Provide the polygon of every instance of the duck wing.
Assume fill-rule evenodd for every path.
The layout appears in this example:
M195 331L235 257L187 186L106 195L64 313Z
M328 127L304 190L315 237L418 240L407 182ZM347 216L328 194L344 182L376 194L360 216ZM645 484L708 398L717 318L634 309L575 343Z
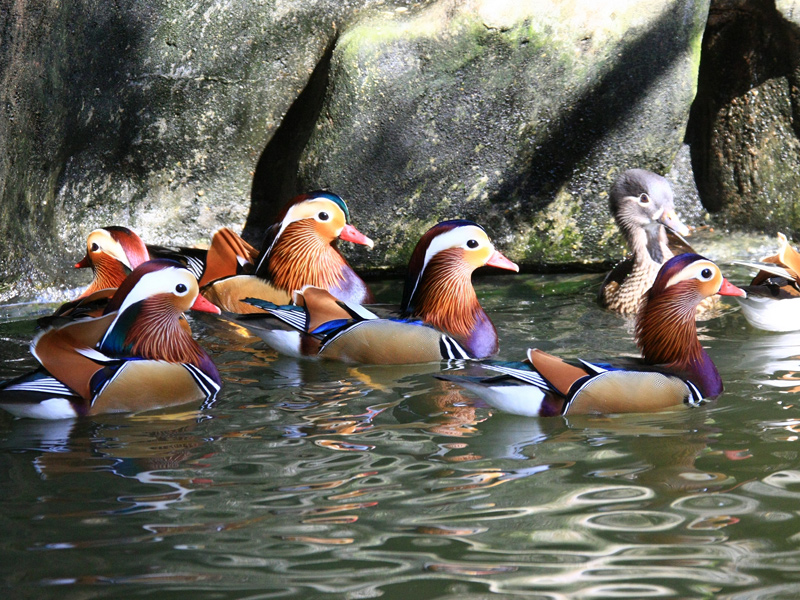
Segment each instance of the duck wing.
M504 412L520 416L540 417L561 415L566 405L566 398L552 389L542 377L534 370L529 362L515 362L485 361L478 364L483 368L499 373L491 376L452 375L445 373L434 375L436 378L452 382L470 391L492 407Z
M608 305L608 300L625 281L633 271L634 261L633 257L629 256L615 266L607 274L602 283L598 292L597 301L600 305L604 307Z
M168 259L176 261L186 268L199 280L202 275L205 268L207 252L205 249L185 247L170 247L151 244L147 244L147 249L151 259Z
M291 355L305 355L368 364L412 364L470 357L457 341L420 321L413 320L380 318L374 313L361 305L344 302L321 288L309 286L294 294L295 305L278 306L255 298L248 301L266 312L281 324L269 323L266 318L247 315L240 318L241 323L259 335L274 347ZM281 325L284 330L288 328L302 334L299 339L276 334ZM316 344L309 343L308 338L316 339Z
M114 294L117 289L111 288L106 288L95 292L91 294L63 304L51 315L41 317L37 319L37 328L44 329L63 326L74 320L89 317L96 317L101 316L110 299Z
M0 383L0 407L17 417L23 417L43 419L56 419L71 418L84 413L89 404L74 391L48 373L43 367L33 372Z
M193 402L213 399L220 388L219 384L200 369L188 364L131 358L133 359L111 360L93 376L92 385L94 394L88 415L117 412L138 412Z
M257 313L263 315L264 311L256 304L245 299L256 299L274 305L285 305L291 301L291 295L286 291L277 288L267 281L255 275L242 274L223 278L210 282L202 288L201 293L208 300L228 313L247 314Z
M568 400L564 412L570 414L653 412L684 404L697 405L703 401L702 395L695 385L662 366L645 364L640 359L630 358L617 359L612 363L598 363L581 360L579 366L535 349L528 351L528 358L532 365L551 386L566 396Z
M640 360L627 358L616 360L613 364L584 361L570 362L536 349L530 349L527 362L519 363L481 362L482 367L502 374L486 378L443 376L439 378L451 380L474 392L493 406L510 413L525 416L548 416L558 414L603 414L657 411L684 404L696 405L702 401L702 396L694 385L662 367L643 364Z
M205 260L205 268L199 282L200 287L217 280L242 274L254 272L258 258L259 252L231 229L224 227L215 232Z
M111 313L107 316L82 320L47 330L35 338L31 346L31 352L43 367L54 377L87 401L92 400L92 378L102 367L105 360L97 361L101 354L93 349L100 341L117 313Z
M781 264L770 262L766 259L762 262L740 261L734 261L734 264L748 267L757 270L758 272L751 282L750 286L758 286L763 284L771 278L776 277L787 280L796 281L798 278L797 273Z

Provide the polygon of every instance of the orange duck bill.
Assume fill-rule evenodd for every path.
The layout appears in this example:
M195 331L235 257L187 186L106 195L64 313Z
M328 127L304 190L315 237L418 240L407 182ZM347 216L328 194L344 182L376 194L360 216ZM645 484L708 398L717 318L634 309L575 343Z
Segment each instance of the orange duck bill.
M746 292L742 289L737 287L730 283L727 279L723 278L722 283L720 289L717 293L724 296L745 297L747 296Z
M374 245L373 241L353 226L349 224L346 224L339 234L339 239L366 246L372 249Z
M495 250L494 252L486 263L487 266L492 266L498 268L519 272L519 266L507 258L502 254Z
M196 299L190 308L193 310L200 312L205 312L215 314L221 314L221 309L201 295L199 293Z

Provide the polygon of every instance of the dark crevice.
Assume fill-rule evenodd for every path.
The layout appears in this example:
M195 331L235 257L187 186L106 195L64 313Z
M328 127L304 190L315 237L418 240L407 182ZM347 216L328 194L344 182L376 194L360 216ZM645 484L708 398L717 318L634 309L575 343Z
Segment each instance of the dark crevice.
M251 205L242 237L259 248L266 231L287 201L304 190L298 189L298 172L301 155L309 140L319 117L325 97L328 84L331 59L336 42L334 38L318 62L305 87L295 100L262 153L254 174L251 191Z
M774 0L712 0L707 27L703 36L697 93L691 109L686 136L691 152L692 167L702 203L710 212L719 211L726 205L725 194L716 172L720 158L714 144L714 130L721 110L749 91L774 78L787 77L793 83L793 64L797 64L799 35L795 27L784 20L776 8ZM796 133L799 124L793 123Z

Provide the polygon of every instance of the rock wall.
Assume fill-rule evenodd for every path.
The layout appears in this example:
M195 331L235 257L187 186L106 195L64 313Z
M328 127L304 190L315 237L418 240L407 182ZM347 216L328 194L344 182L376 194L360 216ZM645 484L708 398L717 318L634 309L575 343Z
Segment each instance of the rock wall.
M507 255L531 268L595 265L621 256L622 249L606 207L606 193L617 172L635 166L669 174L679 190L694 190L685 142L691 143L691 161L704 205L725 225L771 229L795 222L797 139L797 7L789 0L713 0L636 0L588 3L575 0L266 0L249 2L153 0L111 4L97 0L0 0L0 300L30 296L39 288L78 281L69 266L82 255L85 236L93 227L125 224L155 243L203 244L220 225L234 226L255 244L285 201L299 191L326 186L346 198L356 226L376 240L376 249L342 248L359 269L402 269L420 233L442 218L467 217L482 223ZM699 202L681 197L678 202L696 222L706 216Z
M692 111L687 137L691 145L693 170L704 205L716 215L716 221L724 226L784 233L796 236L800 231L800 34L800 2L764 0L715 0L712 4L703 43L698 92Z
M299 182L306 187L324 184L347 197L360 227L380 240L369 259L378 264L402 264L421 233L442 217L463 216L481 222L511 258L527 265L591 263L619 254L619 244L608 244L615 232L608 213L606 193L617 172L637 165L666 173L680 148L695 91L701 38L707 15L707 2L644 0L604 3L557 1L477 0L469 3L437 2L417 11L389 16L367 13L344 29L333 52L329 86L320 117L300 160Z
M113 224L131 226L148 242L186 244L207 243L211 231L224 224L241 230L249 212L253 174L262 152L337 35L337 26L376 1L342 2L338 0L266 1L253 2L150 0L114 4L101 0L2 0L0 24L0 204L0 299L29 294L34 288L75 277L69 266L83 254L86 234L95 227Z

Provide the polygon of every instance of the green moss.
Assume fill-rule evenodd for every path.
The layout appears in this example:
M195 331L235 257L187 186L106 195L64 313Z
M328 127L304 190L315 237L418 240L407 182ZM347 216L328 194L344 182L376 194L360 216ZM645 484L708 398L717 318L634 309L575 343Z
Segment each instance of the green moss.
M514 258L527 263L556 263L575 262L575 256L579 255L583 244L583 237L577 221L580 210L580 202L567 192L562 189L551 204L535 214L532 219L534 225L518 234L516 243L509 247L509 251Z
M380 262L385 265L389 265L401 267L407 265L415 247L422 235L436 223L436 220L427 220L423 221L419 219L409 218L405 223L402 234L391 240L387 240L389 246Z

